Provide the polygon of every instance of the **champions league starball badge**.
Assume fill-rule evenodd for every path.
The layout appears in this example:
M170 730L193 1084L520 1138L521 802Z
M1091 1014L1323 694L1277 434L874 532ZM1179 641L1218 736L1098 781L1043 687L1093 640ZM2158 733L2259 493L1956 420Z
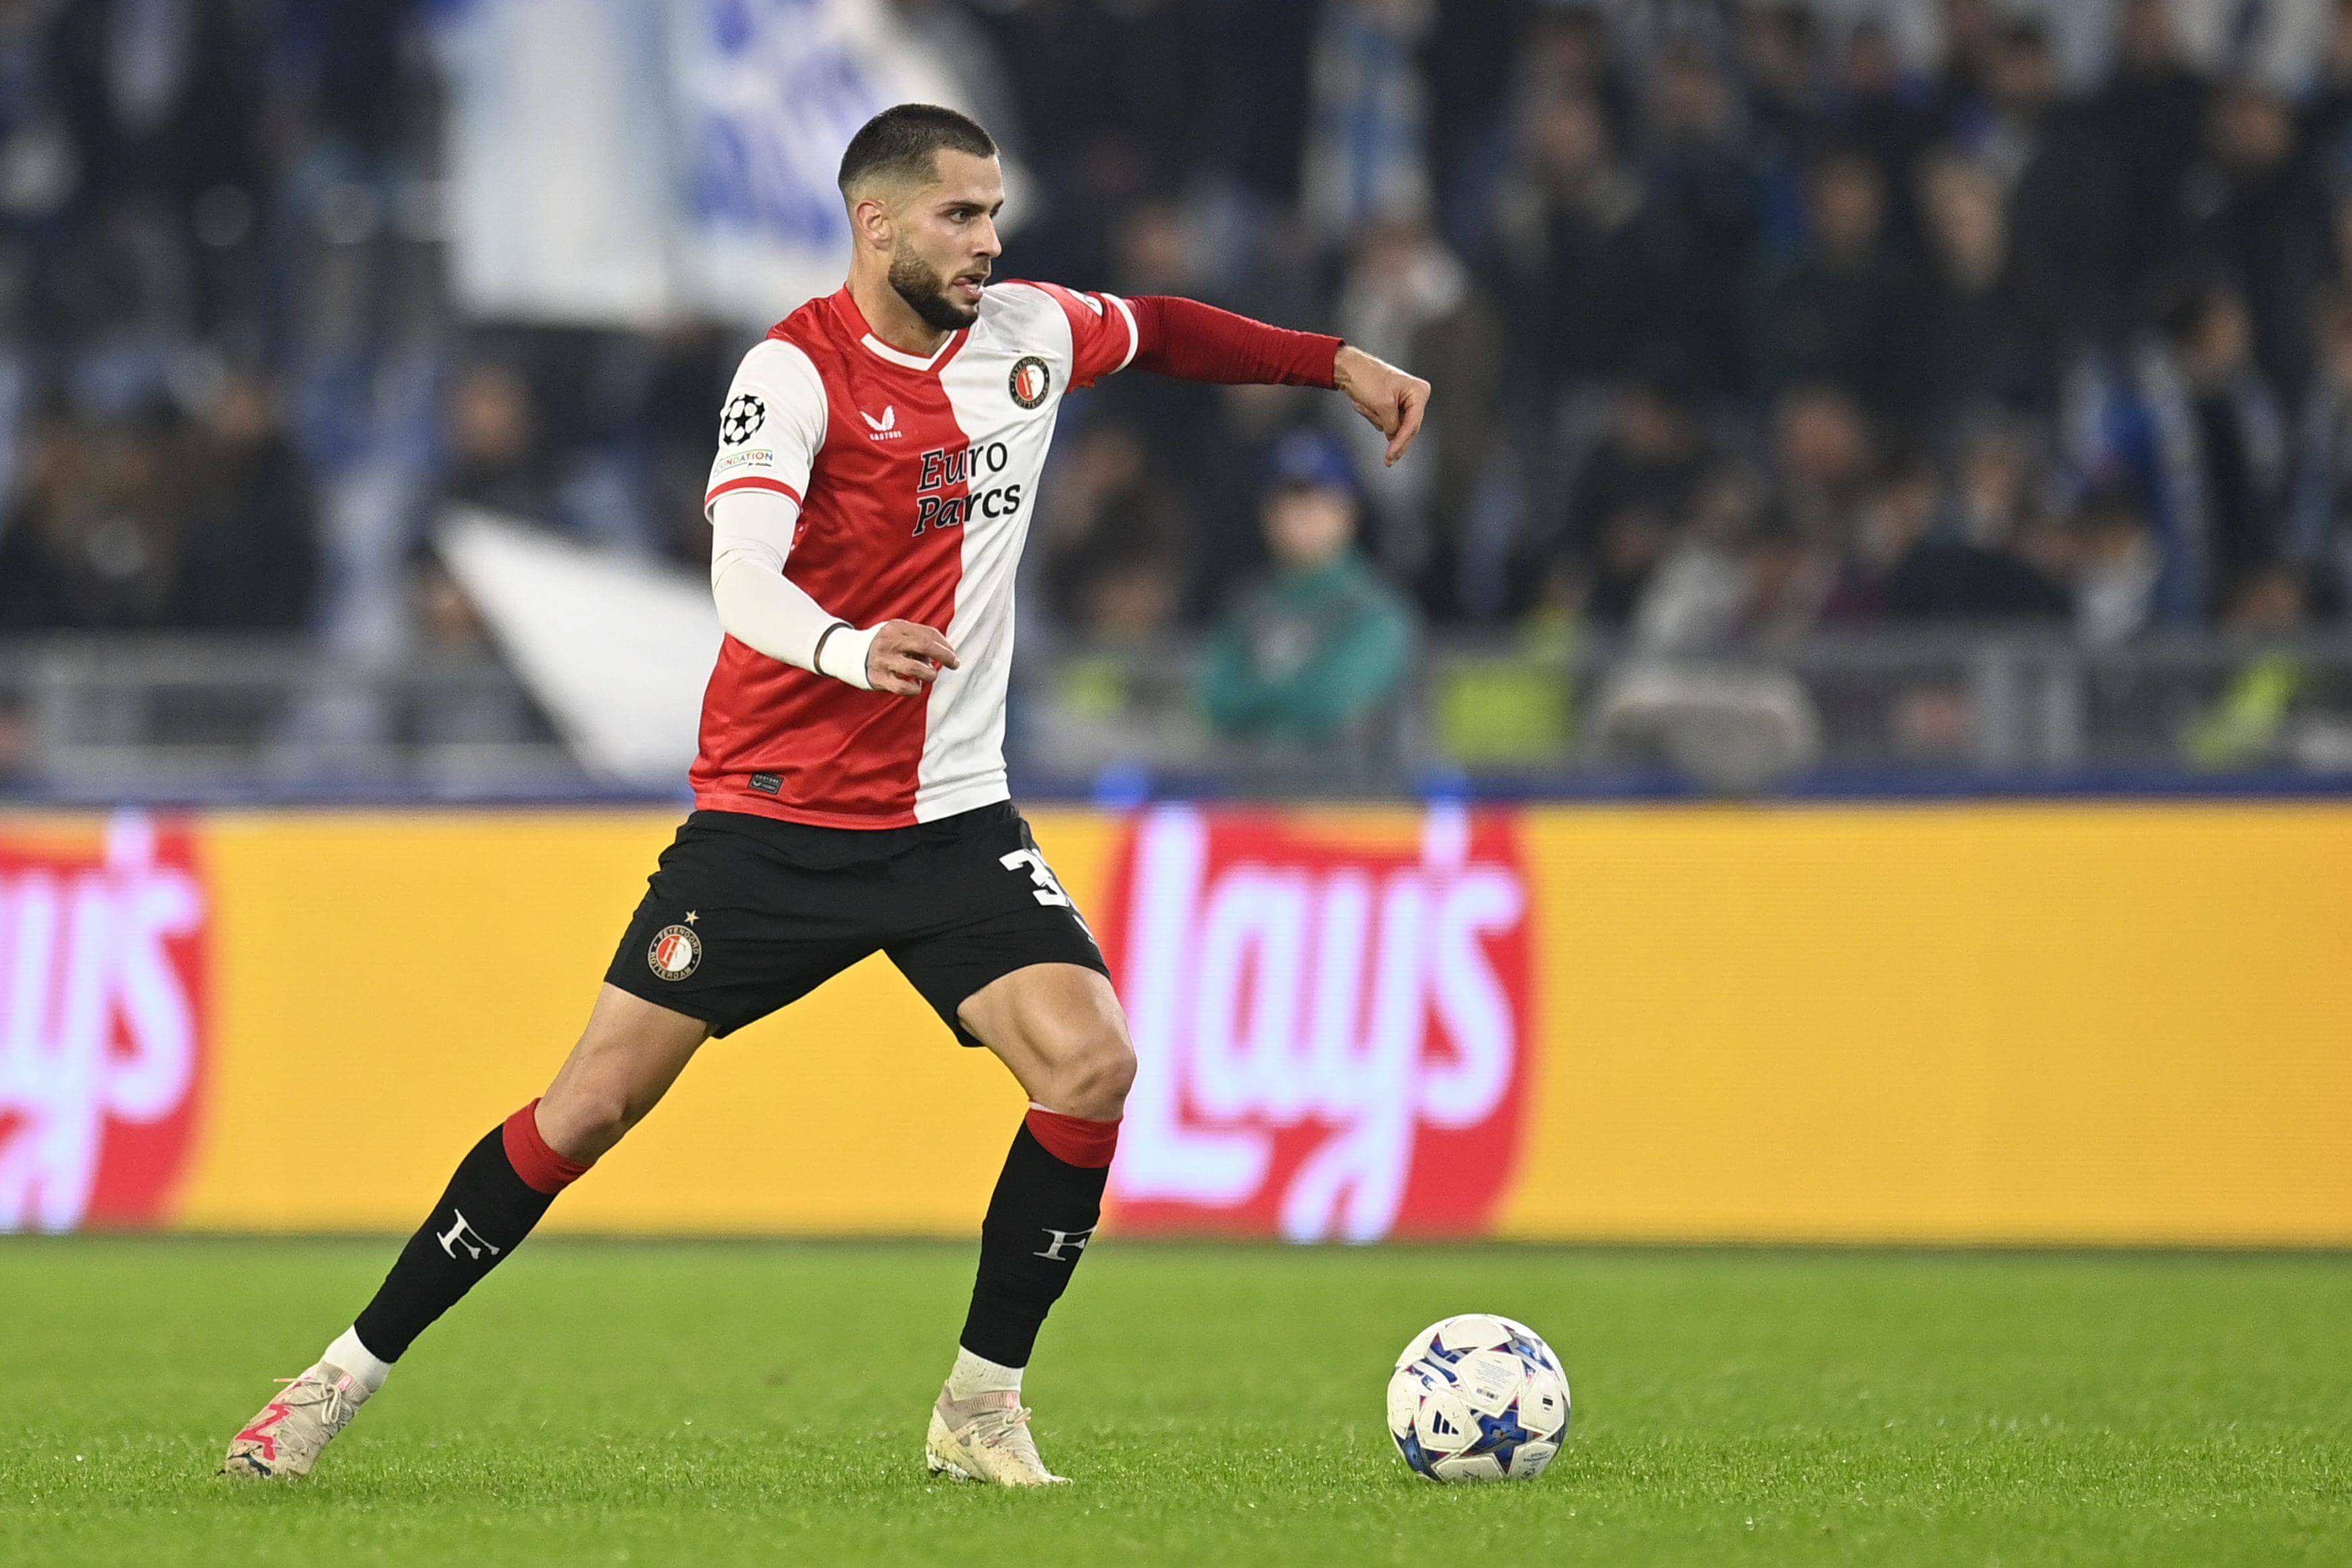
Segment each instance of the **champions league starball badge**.
M731 447L741 446L763 425L765 414L764 402L754 395L743 392L728 403L722 413L720 434L722 444Z

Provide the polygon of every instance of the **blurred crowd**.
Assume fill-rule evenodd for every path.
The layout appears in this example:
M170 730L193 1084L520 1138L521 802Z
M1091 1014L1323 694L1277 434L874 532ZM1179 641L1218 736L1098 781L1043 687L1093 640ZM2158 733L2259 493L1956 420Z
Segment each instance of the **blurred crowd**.
M1234 727L1277 721L1253 691L1333 626L1332 604L1379 622L1386 669L1417 635L1578 625L1662 651L1766 646L1844 627L2032 624L2106 645L2171 627L2288 631L2345 616L2352 554L2352 5L2327 0L894 0L893 10L965 70L972 103L1033 178L1002 271L1129 292L1180 293L1344 337L1430 378L1438 393L1415 459L1391 470L1337 398L1123 377L1070 405L1032 550L1038 629L1091 644L1208 638L1207 709ZM621 552L698 565L708 548L697 505L719 402L742 334L713 323L646 334L462 319L447 289L441 75L424 0L0 0L0 637L46 631L304 628L337 647L388 648L475 637L425 541L448 504L478 503ZM1383 691L1298 699L1298 728L1345 726Z

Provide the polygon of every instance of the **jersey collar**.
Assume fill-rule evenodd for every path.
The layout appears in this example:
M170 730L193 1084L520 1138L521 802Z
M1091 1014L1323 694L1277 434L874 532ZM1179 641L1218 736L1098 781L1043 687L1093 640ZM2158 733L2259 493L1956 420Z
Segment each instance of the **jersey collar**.
M848 333L856 338L866 351L887 363L909 370L927 373L939 371L959 352L968 335L970 329L960 329L950 335L937 351L928 357L912 354L891 346L875 335L845 285L832 299Z

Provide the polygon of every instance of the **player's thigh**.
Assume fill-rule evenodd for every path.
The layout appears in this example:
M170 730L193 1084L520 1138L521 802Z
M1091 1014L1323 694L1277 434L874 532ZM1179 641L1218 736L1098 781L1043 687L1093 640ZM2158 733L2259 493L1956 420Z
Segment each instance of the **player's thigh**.
M541 1099L537 1115L541 1133L560 1152L574 1160L590 1160L604 1152L660 1100L711 1032L707 1022L662 1006L606 983L601 988L587 1026Z
M652 1005L703 1021L713 1037L724 1037L791 1003L877 948L887 901L869 877L849 870L812 870L740 832L689 819L663 855L604 973L606 984Z
M1034 1102L1067 1114L1106 1120L1119 1116L1135 1072L1135 1059L1123 1011L1109 980L1100 970L1079 963L1056 962L1030 964L999 976L967 997L958 1008L959 1024L1003 1060Z
M898 912L901 934L885 945L888 956L964 1045L986 1047L1006 1062L1034 1100L1077 1115L1115 1115L1131 1075L1132 1052L1105 961L1084 918L1044 858L1026 823L1008 802L969 814L954 841L928 851L908 879L909 903Z

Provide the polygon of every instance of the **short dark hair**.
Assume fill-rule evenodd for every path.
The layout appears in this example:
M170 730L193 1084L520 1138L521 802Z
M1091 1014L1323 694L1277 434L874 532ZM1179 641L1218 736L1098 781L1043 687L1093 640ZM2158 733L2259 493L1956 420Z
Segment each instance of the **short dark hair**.
M850 140L840 166L837 183L845 195L855 185L877 175L929 179L935 174L935 153L944 148L981 157L995 156L998 148L991 136L978 122L953 109L925 103L903 103L884 110L868 121Z

